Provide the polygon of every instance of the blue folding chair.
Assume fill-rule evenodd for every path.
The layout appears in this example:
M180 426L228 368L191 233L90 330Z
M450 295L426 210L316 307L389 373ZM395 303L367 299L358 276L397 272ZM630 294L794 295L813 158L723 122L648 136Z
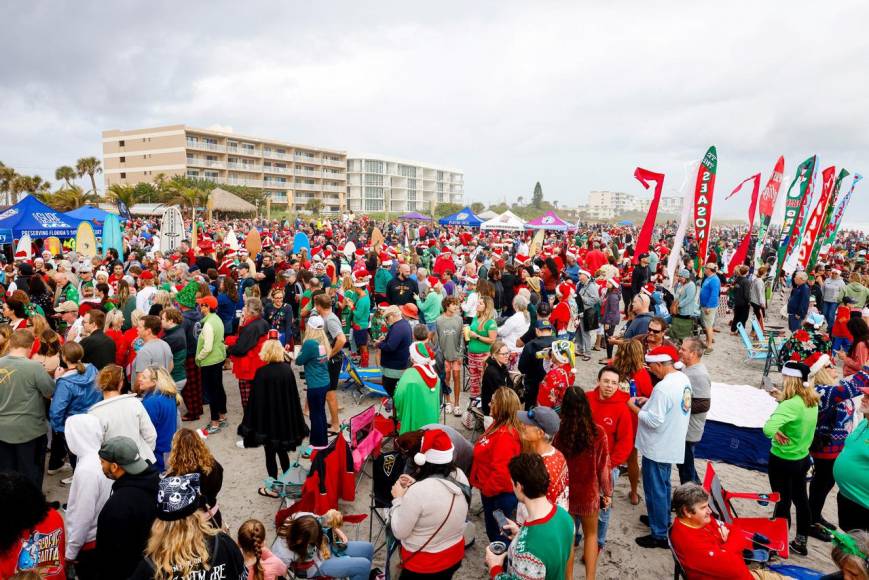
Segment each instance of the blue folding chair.
M350 356L345 351L343 354L342 366L339 375L339 380L349 384L353 381L350 376L350 368L355 369L356 373L363 378L370 381L382 381L382 369L378 367L359 367L354 364Z
M740 338L746 350L746 356L745 361L758 360L766 360L769 355L769 350L764 346L758 346L752 343L742 323L737 323L737 330L740 336Z

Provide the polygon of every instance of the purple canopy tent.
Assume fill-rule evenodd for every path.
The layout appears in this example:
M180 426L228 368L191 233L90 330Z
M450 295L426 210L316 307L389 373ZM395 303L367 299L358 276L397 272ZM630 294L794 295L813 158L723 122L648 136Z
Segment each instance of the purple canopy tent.
M561 218L551 210L525 224L526 229L562 231L567 231L575 229L575 225L567 222Z
M431 221L431 218L415 211L403 215L398 219L407 220Z

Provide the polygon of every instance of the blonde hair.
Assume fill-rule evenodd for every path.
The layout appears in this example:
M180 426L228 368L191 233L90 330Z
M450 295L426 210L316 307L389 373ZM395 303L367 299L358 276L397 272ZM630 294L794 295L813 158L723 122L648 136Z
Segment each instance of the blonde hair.
M167 370L161 367L152 366L147 368L146 371L150 372L155 379L156 385L155 391L166 396L172 397L176 400L176 404L180 406L183 401L181 396L178 392L175 382Z
M134 309L131 314L131 325L133 328L137 327L140 319L145 316L145 312L139 309Z
M800 396L807 407L813 407L817 406L820 400L820 396L814 389L815 380L811 378L804 383L801 378L797 377L785 376L783 379L783 384L781 389L777 398L780 401L788 400L796 396Z
M165 308L171 306L172 302L172 297L170 293L164 290L159 290L154 294L152 304L159 304Z
M484 304L484 308L482 312L477 314L477 328L482 329L481 325L494 318L494 302L492 298L488 296L481 296L480 301Z
M210 474L215 463L215 459L199 435L187 428L182 427L173 436L170 454L167 462L168 474L173 475L184 475L196 472L200 472L205 475Z
M255 561L252 567L253 573L250 580L263 580L265 572L261 562L263 545L266 535L265 526L259 520L253 519L249 519L242 524L238 531L238 545L245 554L251 554L255 556Z
M285 352L282 344L277 340L271 339L273 340L266 340L263 345L259 354L260 359L266 363L283 362Z
M120 328L123 324L124 320L123 313L118 309L114 309L106 314L106 327L110 329L114 328L116 324L118 325L117 330L120 330Z
M210 569L209 554L206 539L217 535L219 531L208 523L196 512L184 518L174 521L155 520L151 528L151 532L144 554L151 559L155 569L153 577L157 580L167 580L173 578L178 572L181 577L186 577L200 562L205 569Z
M45 330L50 329L50 327L45 317L41 315L36 314L29 317L30 323L35 337L40 337Z
M323 328L314 328L307 326L305 331L304 340L314 340L320 344L328 352L331 348L327 337Z
M517 414L521 407L521 403L515 391L508 387L504 386L497 389L493 394L490 404L490 409L493 420L492 424L487 431L487 433L493 432L503 426L511 428L518 433L520 430L520 425Z
M831 367L827 366L816 372L813 376L814 384L817 385L832 385L836 384L836 378L832 371Z

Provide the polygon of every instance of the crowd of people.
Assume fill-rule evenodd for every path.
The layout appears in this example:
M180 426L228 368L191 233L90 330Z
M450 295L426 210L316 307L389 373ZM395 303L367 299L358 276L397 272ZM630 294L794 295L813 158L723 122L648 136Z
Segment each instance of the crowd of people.
M234 429L239 449L262 447L266 474L274 480L289 469L293 451L312 458L341 433L338 380L345 363L378 370L407 468L392 488L390 532L400 545L401 578L452 578L464 561L474 489L481 499L489 574L502 580L570 578L579 566L593 579L612 523L614 488L626 473L630 504L645 503L647 533L634 540L642 549L671 548L689 578L776 577L769 569L749 568L741 556L753 540L712 516L694 459L712 400L712 379L704 361L722 327L734 334L765 329L775 290L791 292L784 309L791 333L782 348L781 384L770 393L779 403L762 430L770 440L769 487L781 496L774 513L791 524L791 507L797 510L790 553L806 556L809 538L832 543L834 560L848 578L869 578L869 454L866 417L855 425L855 411L869 412L869 368L869 280L864 235L845 232L821 266L775 278L772 244L727 274L738 230L721 228L704 260L690 236L682 248L672 248L672 227L658 228L650 248L637 254L634 228L591 225L537 242L528 236L405 223L375 223L363 218L308 223L237 221L200 224L198 238L161 253L158 224L143 219L126 222L124 252L89 258L68 251L54 256L36 243L31 255L12 255L0 274L3 322L0 326L0 498L9 509L0 534L0 577L32 571L46 578L117 578L222 578L345 577L360 579L376 574L372 544L347 540L340 512L296 513L279 524L269 550L265 524L252 518L235 531L225 528L219 502L226 467L209 450L208 439L230 428L225 378L230 372L238 383L241 421ZM65 506L51 506L44 497L46 472L70 488ZM821 516L826 499L837 484L838 526ZM246 248L231 236L257 228L261 247ZM601 363L596 377L577 377L577 360ZM483 433L472 443L455 426L474 430L481 420ZM673 251L680 253L670 279L666 262ZM272 487L262 486L259 496L281 497ZM308 235L308 245L293 247L299 232ZM673 464L681 485L671 489Z

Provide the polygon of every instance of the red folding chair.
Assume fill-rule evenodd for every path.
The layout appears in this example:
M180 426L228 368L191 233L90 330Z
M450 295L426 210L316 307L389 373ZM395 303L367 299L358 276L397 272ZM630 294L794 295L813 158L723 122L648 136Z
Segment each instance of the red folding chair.
M732 526L734 530L743 533L748 540L752 540L755 534L761 534L769 540L768 546L770 551L785 559L789 557L788 528L786 518L739 517L732 504L733 499L753 500L763 506L780 501L779 493L773 492L766 494L728 492L723 486L711 462L707 462L703 486L710 496L710 507L717 518Z

